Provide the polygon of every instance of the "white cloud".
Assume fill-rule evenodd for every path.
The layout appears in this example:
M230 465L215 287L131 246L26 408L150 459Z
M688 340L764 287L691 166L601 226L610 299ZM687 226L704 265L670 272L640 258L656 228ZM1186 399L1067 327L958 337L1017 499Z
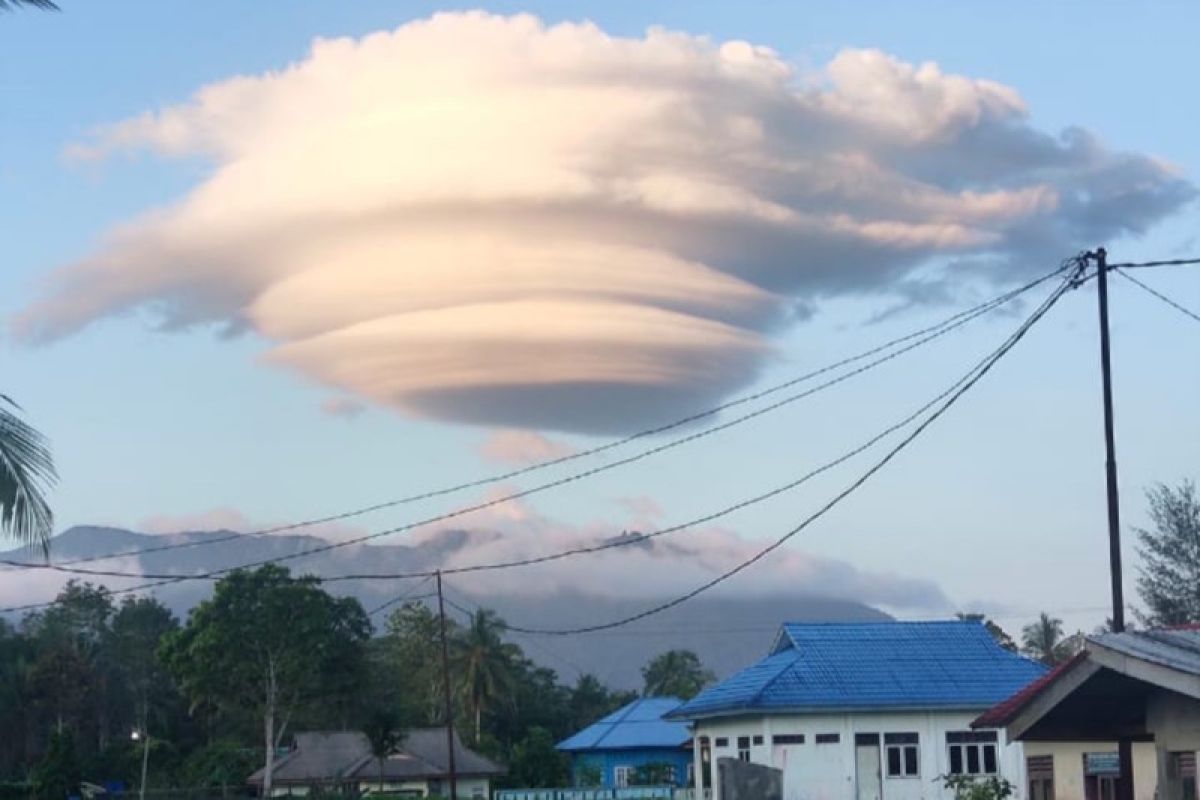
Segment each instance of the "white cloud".
M770 49L653 29L641 38L612 37L590 24L544 25L531 16L445 14L359 39L317 40L306 58L278 71L217 82L199 90L190 101L110 125L72 152L95 159L135 147L213 160L213 174L181 201L116 228L91 255L58 271L44 297L13 322L28 341L63 336L105 315L147 305L171 327L199 323L255 331L276 345L266 359L349 394L419 415L495 426L593 432L629 431L707 404L752 380L770 356L770 334L791 321L791 310L838 293L887 291L931 258L981 261L969 274L1004 281L1041 269L1085 245L1143 231L1193 196L1193 186L1156 159L1110 151L1080 129L1055 137L1032 128L1016 90L865 50L842 51L818 76L801 76Z
M231 507L217 507L203 511L159 514L148 517L138 522L137 529L142 532L165 535L181 533L228 531L238 533L254 533L295 522L294 520L287 522L254 520L239 510ZM336 541L359 537L367 532L363 528L337 521L309 525L284 533L321 538Z
M563 442L555 440L536 432L510 429L495 432L479 445L478 452L485 460L501 464L526 465L567 457L577 452L574 448Z
M701 526L630 545L516 569L471 573L456 580L465 580L475 594L540 596L562 592L662 599L684 593L758 553L777 532L762 540L750 540L725 527ZM648 524L663 511L644 497L621 502L631 513L625 524L606 522L570 524L544 516L529 504L516 500L471 515L466 531L450 537L444 529L426 529L412 534L411 544L433 547L451 542L438 564L443 569L526 558L592 545L635 530L645 534L667 523ZM811 555L795 547L783 547L721 586L718 591L740 595L800 594L845 599L907 612L944 612L951 605L935 583L891 574L863 572L845 561ZM502 487L489 496L510 492Z

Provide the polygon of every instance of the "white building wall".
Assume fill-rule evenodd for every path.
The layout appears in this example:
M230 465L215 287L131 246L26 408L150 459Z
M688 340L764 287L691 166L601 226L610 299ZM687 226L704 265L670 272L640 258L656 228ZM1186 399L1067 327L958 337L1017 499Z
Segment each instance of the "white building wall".
M784 800L856 800L855 734L881 734L880 751L884 800L952 800L952 793L942 788L939 778L949 772L949 753L946 742L946 732L970 730L970 723L980 712L934 712L779 715L702 720L696 723L696 737L708 737L712 751L711 770L721 757L736 758L738 736L763 736L763 745L751 747L751 761L783 770ZM883 733L915 733L919 736L919 778L886 777L886 747L881 744ZM1017 798L1025 796L1024 756L1020 743L1008 744L1003 731L998 731L998 764L1000 775L1015 784ZM803 734L806 742L797 745L773 746L772 735ZM817 734L839 734L838 744L816 744ZM727 747L716 747L717 738L727 739Z

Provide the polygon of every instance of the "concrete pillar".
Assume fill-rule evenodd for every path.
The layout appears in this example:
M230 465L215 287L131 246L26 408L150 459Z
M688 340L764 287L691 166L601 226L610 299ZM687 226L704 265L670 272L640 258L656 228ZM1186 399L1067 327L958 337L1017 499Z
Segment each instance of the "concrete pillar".
M720 800L721 796L720 776L717 752L715 746L715 737L712 736L710 750L710 775L712 796L712 800Z
M700 733L694 725L692 742L693 748L693 763L692 767L693 777L693 782L696 789L696 796L698 800L702 797L703 779L703 766L701 740Z

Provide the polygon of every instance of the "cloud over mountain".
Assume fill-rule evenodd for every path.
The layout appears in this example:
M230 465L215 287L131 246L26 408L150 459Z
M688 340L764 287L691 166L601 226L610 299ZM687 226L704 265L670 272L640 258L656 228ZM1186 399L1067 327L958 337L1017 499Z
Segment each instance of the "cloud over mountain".
M59 270L41 298L13 322L27 341L62 337L106 315L146 307L172 328L202 323L253 331L273 344L266 359L347 394L417 415L503 427L610 433L635 429L712 402L752 380L771 356L770 335L792 322L796 309L838 294L889 291L919 266L941 258L1001 283L1041 269L1087 244L1141 232L1191 199L1195 189L1168 166L1147 156L1112 152L1082 129L1053 136L1031 127L1018 92L996 83L943 73L933 64L911 65L872 50L845 50L816 75L800 75L770 49L655 29L640 38L614 38L591 24L544 25L533 17L445 14L359 39L317 40L305 58L280 70L212 83L183 103L112 124L72 151L82 158L147 147L167 157L205 156L213 163L211 175L180 201L119 226L88 256Z

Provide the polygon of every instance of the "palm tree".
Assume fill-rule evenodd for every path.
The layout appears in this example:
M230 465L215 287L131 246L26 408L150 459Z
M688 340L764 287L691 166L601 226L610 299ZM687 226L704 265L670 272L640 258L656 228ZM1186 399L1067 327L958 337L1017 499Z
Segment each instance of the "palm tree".
M51 10L55 11L60 10L56 3L51 0L0 0L0 11L4 11L23 6L28 6L45 10Z
M383 793L385 773L385 766L387 757L395 752L405 738L405 734L401 728L398 716L389 709L382 709L371 715L364 726L364 732L370 743L372 755L376 758L379 766L378 788L379 794Z
M460 691L471 710L474 721L474 740L477 745L481 739L482 717L485 709L498 701L507 701L511 696L515 684L514 667L520 651L516 646L503 641L502 633L506 626L504 622L493 610L480 609L471 615L469 623L454 641L453 670L461 680Z
M41 546L44 552L48 552L53 526L53 515L43 493L57 478L49 447L44 437L5 406L19 410L19 406L6 396L0 394L0 531L25 544Z
M1022 631L1022 651L1027 655L1036 659L1049 666L1053 666L1064 660L1065 652L1063 637L1062 619L1051 617L1043 611L1036 621L1025 626Z

